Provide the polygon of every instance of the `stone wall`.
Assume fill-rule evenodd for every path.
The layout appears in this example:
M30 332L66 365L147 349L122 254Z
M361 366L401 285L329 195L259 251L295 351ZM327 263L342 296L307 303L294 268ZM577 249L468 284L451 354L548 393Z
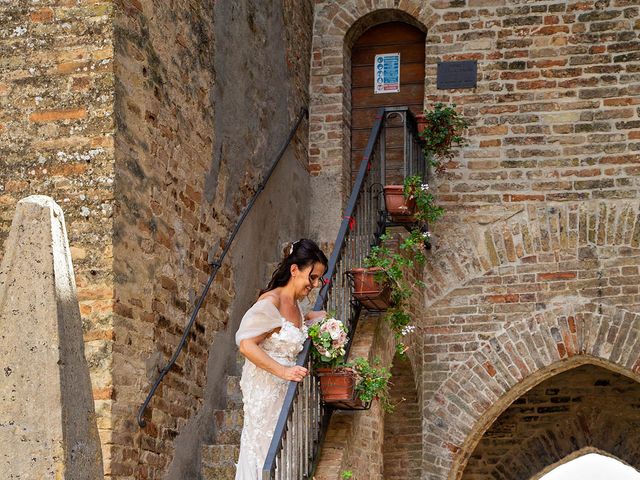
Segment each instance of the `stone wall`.
M219 273L186 348L148 411L149 428L141 433L135 423L136 412L156 376L177 345L181 330L209 274L208 262L221 253L225 239L288 135L301 108L308 104L309 58L313 9L311 2L286 1L280 4L179 1L170 5L161 2L130 0L115 2L63 0L30 4L15 2L0 6L3 68L0 78L0 149L2 156L0 174L0 240L4 241L17 200L32 193L52 195L65 209L83 319L86 356L90 364L106 474L110 478L159 476L167 473L175 449L190 450L189 428L176 440L191 416L201 407L225 400L215 386L235 351L232 343L219 341L214 355L208 355L217 331L230 338L242 312L268 278L268 266L279 259L282 243L307 235L307 124L304 120L273 179L279 188L268 186L238 238L238 244ZM176 479L199 460L181 455L175 475ZM197 442L212 434L206 429ZM273 218L274 208L285 215Z
M294 10L291 4L180 1L167 8L150 1L123 5L115 19L116 53L116 196L119 206L115 216L116 342L114 353L114 395L111 475L115 478L195 478L199 469L199 443L210 441L214 432L213 410L223 399L222 382L227 364L235 363L234 332L243 311L267 279L267 265L279 259L281 244L305 234L306 139L304 122L281 167L279 188L271 187L249 217L232 252L233 260L226 259L211 289L175 368L168 374L146 414L148 425L142 432L135 422L136 411L154 380L178 344L181 332L209 275L208 258L215 259L222 251L225 240L288 135L300 108L306 104L308 42L303 37L310 29L310 4ZM274 208L285 215L273 216Z
M32 194L50 195L64 210L76 277L77 290L82 315L86 357L90 367L98 424L102 440L107 442L110 425L109 400L112 390L111 370L113 283L112 261L114 153L113 144L113 35L111 24L112 2L99 0L90 2L65 1L3 2L0 7L0 256L5 252L4 244L18 200Z

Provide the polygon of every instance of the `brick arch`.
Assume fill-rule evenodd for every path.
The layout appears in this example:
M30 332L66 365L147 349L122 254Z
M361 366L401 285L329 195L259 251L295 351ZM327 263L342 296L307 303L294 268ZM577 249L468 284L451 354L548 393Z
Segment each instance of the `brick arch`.
M503 330L482 345L444 381L424 408L425 451L430 453L423 458L423 472L430 472L430 479L459 479L470 455L486 430L510 404L534 386L553 376L582 364L594 364L640 381L640 315L611 306L592 303L574 303L555 306L504 325Z
M640 467L640 430L628 426L638 424L640 414L636 406L640 398L640 382L602 367L587 363L555 375L532 388L510 405L488 429L478 443L464 468L462 480L529 480L546 470L547 465L557 465L575 452L585 448L594 448L620 459L635 468Z
M424 293L427 307L450 294L453 290L497 269L509 266L520 266L526 263L535 263L541 258L555 256L557 263L568 256L582 261L597 260L613 255L627 255L640 248L640 200L618 200L533 204L480 217L459 221L446 219L448 215L455 216L455 212L447 213L444 220L435 225L434 236L435 247L425 267L424 276L428 281Z
M390 21L401 21L413 25L426 32L435 20L436 16L431 6L421 0L403 0L392 2L385 0L349 0L343 2L325 1L316 5L313 30L312 53L310 74L309 167L312 177L312 187L311 216L321 219L311 226L314 238L329 242L333 240L341 219L342 206L350 190L350 126L351 122L350 73L350 50L354 42L367 28ZM327 195L344 200L330 206L326 206Z

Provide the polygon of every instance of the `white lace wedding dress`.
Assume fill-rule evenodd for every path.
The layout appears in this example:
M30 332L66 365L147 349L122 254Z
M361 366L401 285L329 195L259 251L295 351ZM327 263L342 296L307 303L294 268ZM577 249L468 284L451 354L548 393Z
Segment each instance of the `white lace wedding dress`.
M289 382L257 367L247 359L244 364L240 385L243 394L244 410L244 423L241 439L240 453L236 471L236 480L258 480L262 478L262 470L284 399ZM259 345L266 353L282 365L293 366L298 353L302 350L303 344L307 336L307 327L303 325L300 329L284 318L274 304L265 299L257 302L249 309L243 318L240 328L236 336L236 342L280 327L280 331L271 335Z

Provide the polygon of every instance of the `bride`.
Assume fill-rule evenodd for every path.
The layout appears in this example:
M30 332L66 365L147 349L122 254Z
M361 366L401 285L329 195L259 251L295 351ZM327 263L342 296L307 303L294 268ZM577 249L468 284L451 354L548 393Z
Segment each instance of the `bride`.
M258 300L245 314L236 335L236 341L242 355L246 358L240 383L244 405L244 423L235 480L257 480L262 478L262 469L284 399L289 381L301 382L308 373L306 368L294 364L307 336L307 329L303 320L312 321L326 314L323 312L311 312L304 318L298 302L318 286L327 268L327 258L314 241L302 238L285 248L285 255L265 289L261 291Z

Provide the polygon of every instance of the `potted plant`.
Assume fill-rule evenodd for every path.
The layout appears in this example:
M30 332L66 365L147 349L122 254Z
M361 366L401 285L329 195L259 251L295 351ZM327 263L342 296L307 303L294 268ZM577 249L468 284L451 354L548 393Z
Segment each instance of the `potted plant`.
M444 211L434 203L434 198L430 191L429 186L420 175L406 177L403 185L389 185L384 187L385 203L387 211L393 221L401 223L412 223L419 222L426 223L434 221L441 217Z
M407 196L405 193L405 189L403 185L395 185L387 185L383 187L386 211L394 222L403 223L410 223L414 221L414 215L416 208L416 202L414 197L410 192Z
M467 121L456 109L456 104L448 105L439 102L434 105L433 110L425 110L422 116L418 119L419 123L418 131L420 136L424 142L424 151L425 157L429 165L435 167L438 172L443 169L443 161L451 158L455 147L462 146L464 142L463 132L469 125Z
M340 408L359 409L369 408L371 401L375 398L381 399L384 408L389 409L387 391L390 374L386 369L370 365L365 359L359 358L353 363L344 363L345 346L348 341L347 330L343 323L329 315L309 328L309 333L312 343L311 353L315 372L319 378L322 397L324 402Z
M361 304L365 308L372 311L384 311L390 306L391 294L391 287L387 279L383 269L379 266L371 266L373 267L355 268L347 272L352 281L353 287L353 295Z
M372 365L365 359L361 357L352 362L339 364L330 369L319 368L315 370L320 380L320 384L323 401L336 408L352 410L369 409L374 398L379 400L383 409L389 412L393 409L389 399L388 391L391 374L386 368L381 367L378 358Z

